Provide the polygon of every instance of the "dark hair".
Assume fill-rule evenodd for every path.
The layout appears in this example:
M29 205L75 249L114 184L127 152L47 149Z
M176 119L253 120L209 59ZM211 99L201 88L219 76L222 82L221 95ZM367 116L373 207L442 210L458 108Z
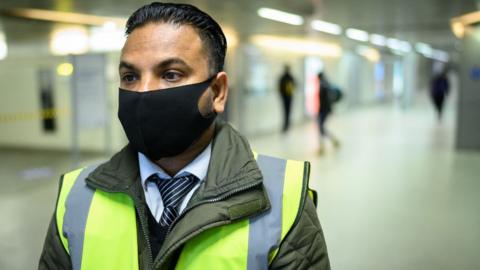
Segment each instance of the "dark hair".
M224 62L227 46L227 42L224 34L218 23L210 16L194 6L187 4L164 3L154 2L138 9L130 16L126 24L126 30L125 32L127 36L137 28L151 22L159 22L183 25L190 25L197 31L209 56L209 67L213 73L217 73L223 70Z

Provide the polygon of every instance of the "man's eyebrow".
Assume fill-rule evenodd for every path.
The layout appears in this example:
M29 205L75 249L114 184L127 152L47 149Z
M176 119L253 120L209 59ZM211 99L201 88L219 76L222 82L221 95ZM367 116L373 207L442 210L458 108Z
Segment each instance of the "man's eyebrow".
M173 65L180 65L184 68L188 69L188 71L191 71L192 69L185 61L180 58L174 57L176 58L169 58L167 59L162 61L156 65L156 68L160 69L164 69L169 67Z
M137 70L137 68L132 64L128 63L124 61L121 61L119 65L119 69L124 68L132 70Z
M157 69L165 69L173 65L179 65L186 69L188 70L186 71L191 71L192 69L185 61L180 58L169 58L160 62L156 66ZM134 65L130 63L123 61L121 61L119 65L119 69L123 68L135 71L139 69Z

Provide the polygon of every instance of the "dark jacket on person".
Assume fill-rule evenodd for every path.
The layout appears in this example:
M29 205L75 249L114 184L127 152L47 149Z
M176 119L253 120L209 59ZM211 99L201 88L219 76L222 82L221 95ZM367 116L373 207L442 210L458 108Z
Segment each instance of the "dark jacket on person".
M332 108L332 103L330 97L330 93L332 85L330 83L326 78L322 78L324 79L320 79L319 100L320 100L319 105L319 112L322 113L327 113L331 112Z
M448 95L449 89L449 83L446 74L441 74L439 75L438 75L432 80L431 85L431 95L435 98L440 97L438 98L442 98Z
M293 94L295 83L294 79L290 73L286 72L281 77L279 81L279 91L282 97L291 97Z
M230 126L219 121L216 125L216 132L212 146L212 153L208 171L205 181L189 202L188 207L216 196L228 190L239 190L239 192L219 201L210 202L202 208L202 215L207 217L208 222L197 220L193 217L199 214L195 207L180 218L188 220L187 228L181 233L189 236L169 235L153 263L152 251L149 246L148 215L149 210L145 200L140 178L137 152L128 146L113 156L111 160L97 167L86 179L87 185L108 192L122 192L130 196L134 201L137 219L138 237L139 269L174 269L179 255L185 243L195 235L213 226L220 226L231 222L228 209L234 204L238 206L244 202L244 213L249 213L243 218L249 218L265 212L270 209L269 199L261 183L252 187L251 182L263 179L247 140L240 135ZM323 233L316 212L315 206L309 197L305 196L295 223L280 246L277 254L269 269L315 269L319 270L330 269L330 265ZM39 269L71 269L71 261L61 242L54 216L50 225L39 264ZM250 202L257 199L258 203L254 208ZM251 185L247 190L241 188Z

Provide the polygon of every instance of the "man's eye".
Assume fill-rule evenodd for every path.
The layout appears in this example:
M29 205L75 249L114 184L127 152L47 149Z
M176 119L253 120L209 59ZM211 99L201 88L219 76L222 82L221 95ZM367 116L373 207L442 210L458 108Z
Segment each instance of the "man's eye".
M129 82L131 82L137 79L136 75L132 74L127 74L122 76L122 81Z
M181 78L181 74L177 72L168 71L170 72L166 72L163 74L163 78L168 81L176 81L180 79Z

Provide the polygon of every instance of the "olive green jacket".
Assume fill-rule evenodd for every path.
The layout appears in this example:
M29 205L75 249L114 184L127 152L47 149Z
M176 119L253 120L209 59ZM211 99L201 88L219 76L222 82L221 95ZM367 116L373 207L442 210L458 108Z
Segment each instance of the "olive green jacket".
M184 244L190 239L208 229L258 215L270 209L270 203L262 182L262 177L247 140L227 124L217 123L215 136L213 141L211 158L206 178L189 202L185 211L174 224L158 255L154 258L150 249L147 216L149 210L146 204L139 174L138 155L131 147L127 146L108 161L98 167L85 180L89 186L108 192L120 192L128 194L133 200L136 208L138 235L139 269L174 269L177 260ZM315 207L311 199L307 195L302 201L301 211L294 225L281 244L277 255L271 264L269 269L306 269L325 270L330 268L326 245ZM56 224L54 214L47 234L39 264L39 269L71 269L71 261L61 242Z

